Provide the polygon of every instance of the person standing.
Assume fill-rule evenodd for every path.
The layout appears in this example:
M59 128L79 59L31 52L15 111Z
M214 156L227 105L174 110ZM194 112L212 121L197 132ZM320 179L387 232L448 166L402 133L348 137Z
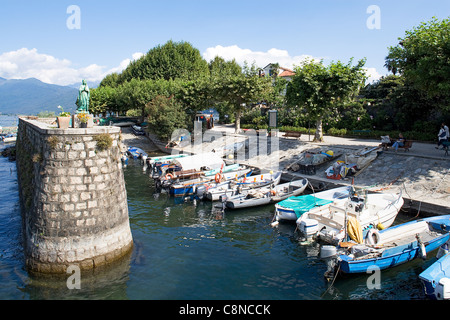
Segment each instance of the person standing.
M449 132L449 128L444 124L446 123L442 123L438 135L438 143L437 147L434 148L439 149L439 146L444 143L442 142L447 142L450 136Z

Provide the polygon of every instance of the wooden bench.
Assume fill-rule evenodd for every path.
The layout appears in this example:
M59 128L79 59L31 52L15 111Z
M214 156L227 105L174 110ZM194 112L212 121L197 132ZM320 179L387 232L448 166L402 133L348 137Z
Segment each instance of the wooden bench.
M301 133L296 131L286 131L284 135L282 136L287 137L292 137L299 138L301 137Z
M413 142L410 140L406 140L403 146L399 146L398 148L400 149L404 149L406 153L407 150L408 152L409 150L412 146Z

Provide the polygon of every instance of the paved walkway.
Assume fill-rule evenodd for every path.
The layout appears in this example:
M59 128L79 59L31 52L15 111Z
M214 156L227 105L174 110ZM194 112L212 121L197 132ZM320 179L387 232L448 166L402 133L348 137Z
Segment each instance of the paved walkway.
M445 151L435 149L437 144L414 142L410 151L398 150L398 152L392 151L381 151L372 163L358 174L354 179L355 184L362 187L372 187L371 190L382 190L386 192L397 192L401 190L405 199L405 206L431 213L450 214L450 156L445 156ZM324 136L324 142L318 143L312 142L314 136L303 135L299 138L282 138L282 132L279 136L279 153L261 157L257 157L252 164L267 169L275 169L271 167L276 161L274 157L278 158L280 169L284 169L296 160L302 151L319 148L323 151L331 149L335 152L346 154L365 147L378 147L381 140L350 138ZM313 176L303 175L307 178L324 183L329 187L333 185L351 184L352 178L344 180L334 180L326 178L325 171L330 164L324 166ZM230 134L234 133L234 126L223 126L219 125L212 129ZM291 171L286 172L294 177L302 175Z

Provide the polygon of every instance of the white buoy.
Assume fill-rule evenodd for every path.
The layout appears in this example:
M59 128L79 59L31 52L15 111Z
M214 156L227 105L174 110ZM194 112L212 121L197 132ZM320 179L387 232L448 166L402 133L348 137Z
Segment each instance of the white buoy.
M279 222L280 221L275 221L271 223L271 226L274 227L278 226Z

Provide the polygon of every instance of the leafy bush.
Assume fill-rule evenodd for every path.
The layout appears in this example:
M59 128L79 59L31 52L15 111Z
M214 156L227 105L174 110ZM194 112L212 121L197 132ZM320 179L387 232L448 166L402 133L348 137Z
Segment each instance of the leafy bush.
M98 150L103 151L109 149L112 145L113 140L111 136L109 134L105 133L104 134L100 134L93 137L93 140L97 142L97 148Z
M343 136L347 135L347 129L341 129L331 128L327 130L327 134L329 135L336 136Z

